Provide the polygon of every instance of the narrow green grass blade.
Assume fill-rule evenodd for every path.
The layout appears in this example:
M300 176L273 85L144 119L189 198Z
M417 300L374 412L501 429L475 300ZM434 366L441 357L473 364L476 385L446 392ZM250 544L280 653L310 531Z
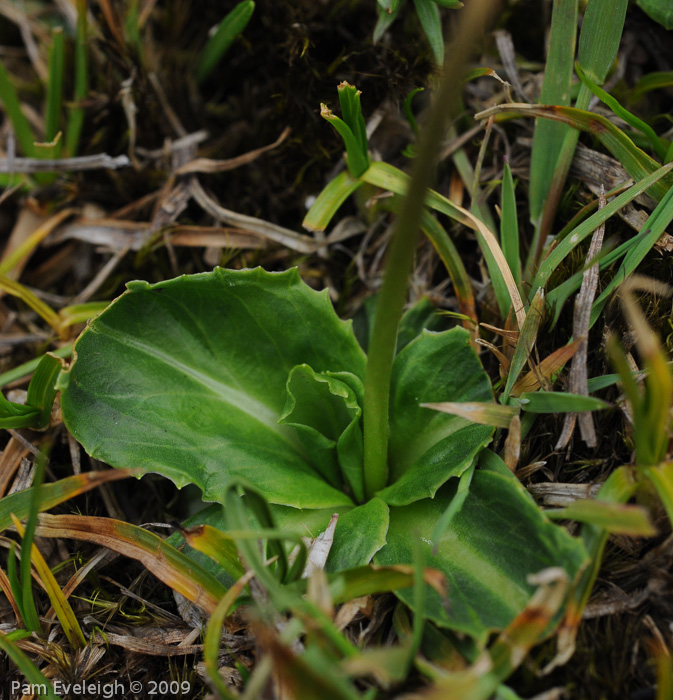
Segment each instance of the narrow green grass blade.
M77 18L75 53L75 82L73 99L74 103L70 110L66 134L66 151L69 157L73 157L77 155L84 118L84 110L80 105L86 96L88 83L88 59L87 0L77 0L76 4L77 10Z
M541 264L538 273L533 282L531 294L545 285L560 263L565 259L567 255L599 226L617 211L643 192L650 190L653 186L670 173L673 168L673 164L668 164L660 167L652 173L648 175L592 215L578 226L555 248L549 254Z
M520 395L521 406L524 411L532 413L570 413L599 410L603 410L611 406L605 402L596 398L584 395L547 391L539 391L535 392L526 392Z
M39 429L48 427L52 408L57 391L55 387L58 376L64 364L61 359L52 354L46 354L41 360L30 382L27 393L26 404L39 410L39 418L35 427Z
M85 322L93 318L104 311L110 303L106 301L100 301L98 302L88 302L80 304L69 305L59 310L58 314L61 321L61 328L66 328L76 324Z
M647 234L640 238L636 244L628 251L619 269L613 278L594 303L592 311L591 322L593 324L614 289L624 282L637 268L647 255L673 219L673 188L671 188L652 213L642 228Z
M83 648L86 644L86 640L73 610L42 555L33 542L30 548L30 558L40 580L51 602L53 609L70 644L75 648ZM13 520L19 534L23 534L24 530L19 520L14 515Z
M444 58L444 45L441 21L438 8L433 0L413 0L421 26L429 42L435 61L438 65L442 65Z
M52 142L55 138L59 129L62 94L64 65L64 40L62 28L56 28L53 33L53 41L49 57L49 69L47 91L45 122L45 141ZM52 157L58 157L58 153L54 153Z
M553 3L548 55L540 98L540 104L570 105L570 93L575 55L577 28L578 4L577 0L561 0ZM530 219L533 224L537 225L550 188L556 164L568 126L548 123L543 120L538 120L535 126L530 169L529 203Z
M663 26L666 30L673 30L673 8L668 0L636 0L636 4L654 20ZM672 696L658 695L657 698L668 698Z
M124 472L108 471L110 472L88 472L63 479L56 482L43 485L39 507L44 511L96 487L106 481L127 478L132 474L128 471ZM11 494L0 499L0 533L12 525L10 514L14 514L20 519L24 519L29 516L33 491L34 486L25 490Z
M605 81L607 74L615 59L621 38L628 4L628 0L590 0L585 11L580 35L578 51L578 60L582 69L594 83L601 84Z
M199 57L196 69L197 82L201 84L208 78L235 39L243 32L254 12L255 4L252 0L243 0L223 18L212 37L208 40Z
M651 126L636 116L620 105L618 101L600 87L591 81L578 64L575 70L582 81L591 91L598 98L612 110L614 114L618 116L632 127L642 132L647 138L658 157L663 161L666 156L667 147L654 131Z
M10 540L10 546L7 561L7 577L10 583L10 587L17 607L21 616L20 624L25 624L25 617L23 609L21 586L17 570L17 547L16 542Z
M36 140L32 129L27 119L22 112L19 99L2 62L0 62L0 98L4 111L11 123L18 142L23 152L26 157L32 157L36 154L34 144Z
M40 452L37 458L35 466L35 473L31 493L28 517L22 539L22 552L20 566L20 572L22 611L27 628L37 633L41 633L41 627L34 598L31 573L32 561L31 553L41 501L41 490L44 479L44 475L47 458L45 452Z
M389 13L394 13L398 11L401 4L401 0L377 0L379 6L384 12Z
M502 395L501 402L506 405L513 387L527 361L537 337L539 327L541 323L544 306L544 293L542 289L539 289L532 301L521 330L512 358L505 388Z
M0 633L0 650L10 658L23 674L27 682L35 688L42 688L45 692L39 696L50 700L61 700L60 696L56 694L51 683L33 663L27 655L15 645L7 635Z
M458 250L448 234L435 217L426 210L422 213L421 228L432 244L449 274L458 302L460 312L473 321L477 320L474 295L470 279Z
M355 178L359 178L365 173L369 166L369 159L368 154L363 153L357 138L350 127L345 121L338 117L325 105L321 103L321 116L326 120L331 123L342 139L346 148L346 160L349 170Z
M518 288L521 284L521 267L519 245L519 232L514 184L509 163L505 162L502 185L501 210L500 241L503 252Z
M433 190L428 190L426 197L426 205L435 210L471 228L476 229L478 243L486 262L501 316L506 318L512 305L512 299L503 272L482 232L476 224L475 216L458 207L445 197ZM362 175L362 179L370 184L389 190L398 195L405 195L411 178L402 171L386 163L376 161L372 163L368 170ZM503 265L507 264L503 256L501 261ZM516 286L512 277L511 283Z
M341 108L344 121L348 124L354 135L362 153L363 157L369 165L368 146L368 142L366 130L366 124L362 112L361 105L360 92L355 86L351 85L344 81L338 85L337 89Z
M37 368L43 357L38 357L14 368L4 373L0 374L0 388L4 387L33 373ZM53 354L58 357L66 359L70 357L72 353L72 343L67 345L54 351Z
M667 463L663 463L657 466L648 467L644 470L646 476L655 488L664 506L670 522L673 523L673 461Z
M232 693L224 682L219 672L219 657L220 643L224 622L237 598L254 575L254 571L250 571L243 576L226 592L209 618L205 636L203 653L206 670L210 678L211 684L215 687L221 698L225 700L236 700L239 696Z
M631 139L621 130L604 117L587 111L567 107L537 106L522 104L508 104L480 112L475 118L484 119L495 113L497 121L518 116L526 116L541 117L570 124L575 128L592 134L601 142L622 165L634 180L638 180L656 171L661 165L635 145ZM669 178L664 182L653 185L648 194L659 202L673 183L673 178Z
M673 83L673 71L660 71L649 73L641 78L637 83L630 94L630 98L634 101L641 99L643 95L650 91L670 87Z
M397 6L395 10L390 13L382 9L381 8L381 2L377 7L378 17L373 34L373 43L376 44L394 21L397 17L399 10L399 0L397 0Z
M657 531L652 524L646 510L640 506L611 503L597 500L580 499L561 509L545 510L546 515L553 520L575 520L579 522L587 523L604 529L611 534L619 534L634 537L651 537L656 535Z
M328 183L326 187L322 190L306 215L302 223L303 227L312 231L324 231L347 198L351 195L363 184L363 180L355 179L349 171L344 170Z

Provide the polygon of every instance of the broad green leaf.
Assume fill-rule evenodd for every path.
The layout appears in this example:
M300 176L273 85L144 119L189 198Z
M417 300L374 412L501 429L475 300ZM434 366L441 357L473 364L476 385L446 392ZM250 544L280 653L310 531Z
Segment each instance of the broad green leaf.
M130 284L128 291L92 322L76 343L77 358L62 380L62 411L67 427L91 455L115 466L131 465L163 474L180 486L193 482L201 488L206 500L221 501L228 483L239 477L254 483L270 502L308 508L327 507L352 503L345 494L328 485L310 463L293 429L277 424L285 403L287 378L292 367L306 362L317 372L346 371L363 376L365 357L352 333L351 324L337 319L326 292L316 293L302 282L296 270L270 274L261 269L236 271L221 269L152 285L140 282Z
M465 419L421 408L419 403L438 402L448 398L457 401L492 401L493 397L489 380L471 346L469 333L459 327L442 333L424 332L401 351L394 361L391 392L389 457L391 485L377 494L390 505L402 505L433 495L450 477L459 475L470 466L479 450L490 441L493 429L487 426L471 425Z
M373 498L367 503L350 510L339 516L332 546L326 567L327 572L345 571L370 562L372 558L386 543L386 539L389 523L389 508L380 498Z
M314 539L325 530L333 513L340 514L326 566L326 570L333 573L368 564L375 553L385 545L388 526L388 507L380 498L373 498L369 502L354 508L343 507L315 510L302 510L280 506L271 506L277 527L283 531Z
M426 615L441 626L472 635L483 642L491 631L505 628L525 606L534 589L527 581L528 576L551 566L563 566L572 580L586 559L582 544L548 521L514 476L478 470L474 475L469 493L460 512L456 514L450 527L436 544L432 539L434 528L455 495L458 480L453 480L438 493L434 499L418 501L408 506L391 508L388 544L373 557L376 564L413 563L413 538L420 539L425 554L424 565L439 569L447 578L447 602L443 601L433 589L427 588ZM395 592L405 603L413 605L411 589Z
M349 386L325 373L317 374L307 365L299 365L291 370L287 383L287 399L283 413L279 421L280 425L289 425L296 429L301 441L316 467L326 481L338 489L341 482L337 449L337 442L345 431L352 427L359 435L359 446L356 435L353 445L351 440L348 446L357 453L353 455L356 463L355 479L360 475L356 499L361 502L364 494L362 482L362 431L360 427L362 412L354 393Z
M446 329L446 322L439 313L428 297L424 297L405 312L398 327L397 348L398 353L423 332L423 330L438 331Z

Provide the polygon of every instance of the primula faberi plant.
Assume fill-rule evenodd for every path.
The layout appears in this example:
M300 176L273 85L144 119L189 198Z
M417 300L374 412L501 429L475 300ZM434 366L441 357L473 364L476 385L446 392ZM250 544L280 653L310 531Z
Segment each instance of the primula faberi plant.
M231 483L250 483L269 501L278 526L318 536L335 512L341 514L326 569L336 571L366 564L412 564L416 542L421 542L426 564L442 571L447 579L448 603L428 587L428 616L440 624L484 640L492 629L504 628L524 607L533 590L527 577L549 566L564 566L572 578L584 560L583 546L547 520L508 469L500 469L494 455L475 471L478 455L492 438L492 428L419 407L424 401L493 401L489 380L470 344L469 332L459 328L437 333L421 330L397 352L392 373L389 426L388 483L375 494L366 494L363 461L362 405L366 358L348 322L338 319L326 291L318 293L302 282L296 270L273 274L258 268L239 271L221 269L154 284L130 282L127 292L91 323L75 344L75 362L60 378L62 412L67 427L92 456L118 467L136 467L165 475L179 486L198 484L207 501L223 503ZM412 598L410 590L398 593L406 601Z

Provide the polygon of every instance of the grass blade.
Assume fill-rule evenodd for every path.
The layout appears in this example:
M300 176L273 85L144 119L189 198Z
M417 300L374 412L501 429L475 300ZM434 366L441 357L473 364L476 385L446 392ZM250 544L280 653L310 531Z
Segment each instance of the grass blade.
M64 40L62 28L56 28L53 33L53 41L49 57L49 72L47 90L45 124L45 140L50 143L56 138L59 128L63 81L64 63ZM58 157L57 151L50 157Z
M236 38L243 32L254 12L255 4L252 0L243 0L222 19L215 32L206 43L200 55L196 68L197 83L202 84L210 75Z
M615 503L608 503L596 500L580 499L561 509L545 510L546 515L553 520L572 520L593 525L602 529L611 534L618 534L633 537L653 537L658 533L650 520L647 510L640 506Z
M541 264L538 273L533 281L531 293L545 285L558 266L574 248L578 245L600 225L621 208L643 192L649 190L653 184L668 175L673 168L673 164L667 164L641 180L610 202L602 209L596 212L578 226L557 246L553 249Z
M651 214L643 228L647 233L636 242L634 246L630 248L616 274L594 303L591 320L592 324L596 321L601 310L606 302L608 297L619 285L623 283L633 274L673 219L673 186Z
M61 700L60 696L56 694L51 683L33 663L25 653L15 645L8 635L0 632L0 650L10 658L23 674L30 685L45 689L48 700Z
M564 392L538 391L522 393L519 399L523 410L530 413L579 413L587 411L603 410L611 406L607 403L594 397L578 394L573 394Z
M541 104L570 105L570 93L573 74L577 29L578 4L577 0L562 0L553 3L548 55L540 97ZM562 144L569 126L549 123L543 120L536 120L531 156L529 198L530 220L537 228L551 184ZM530 249L535 250L537 245L535 238Z
M435 60L438 65L442 65L444 58L444 44L442 30L441 20L438 8L433 0L413 0L419 21L428 41Z
M385 275L379 296L365 373L364 424L364 462L365 492L370 499L376 491L386 486L388 478L387 451L388 437L390 381L396 344L397 328L402 315L426 194L432 180L438 145L442 138L450 112L458 104L459 79L475 39L482 34L484 24L493 12L495 2L484 0L478 6L470 5L461 15L461 20L451 52L447 54L442 77L431 109L422 132L404 205L396 221L388 255Z
M501 405L493 403L469 402L441 402L439 403L423 403L419 406L454 415L456 415L475 423L502 428L508 428L513 417L519 415L519 408L515 406Z
M63 479L53 483L42 485L39 508L44 511L110 481L114 481L127 478L133 475L133 470L111 470L96 472L88 472ZM0 501L0 532L5 530L12 525L11 514L15 514L19 519L26 519L30 512L33 487L4 497Z
M37 368L43 357L39 357L20 365L4 373L0 374L0 388L4 387L33 373ZM51 353L60 358L66 359L72 355L72 343L57 349Z
M188 557L163 541L160 537L142 528L115 519L77 515L57 515L42 514L35 534L43 537L73 539L91 542L100 545L141 562L145 568L170 587L207 612L212 613L226 590L219 581Z
M60 321L57 313L25 286L3 275L0 275L0 290L1 290L21 300L47 322L54 330L58 331L60 327Z
M354 178L348 170L344 170L331 180L325 188L321 191L316 200L307 213L302 223L303 227L312 231L324 231L346 199L358 189L363 184L362 180Z
M0 62L0 97L4 110L12 125L17 140L23 152L26 157L35 157L35 135L27 119L22 112L19 99L2 62Z
M500 242L503 254L512 273L515 282L519 288L521 284L521 267L519 247L519 232L514 184L509 163L505 161L502 185L501 208Z
M576 71L581 80L591 91L598 98L612 110L614 114L618 116L635 129L639 130L646 136L660 160L665 161L667 146L656 134L651 126L621 106L617 100L589 79L577 64Z
M26 544L25 536L26 532L18 519L14 515L13 524L24 540L23 552L31 551L30 558L52 604L55 613L70 644L75 648L80 648L86 646L86 640L75 615L71 607L55 579L48 565L34 543L28 548Z
M77 19L75 53L75 83L73 99L73 105L70 110L66 134L66 151L68 156L72 157L77 155L84 118L84 110L81 104L87 94L88 78L87 0L76 0L77 14Z
M483 120L495 115L496 121L521 116L540 117L568 124L575 128L592 134L604 145L636 181L656 172L661 165L635 145L627 135L603 116L582 110L568 107L540 106L516 103L500 105L483 111L475 115L475 119ZM673 178L666 178L665 182L653 184L647 193L660 202L673 183Z
M27 391L26 405L38 409L38 418L34 427L38 429L45 428L49 425L53 403L57 392L56 381L60 372L64 365L63 361L55 355L48 353L41 360L32 378Z
M520 334L512 358L505 388L502 395L502 402L506 403L510 396L513 386L526 363L535 343L544 308L544 291L539 289L532 301L521 328Z

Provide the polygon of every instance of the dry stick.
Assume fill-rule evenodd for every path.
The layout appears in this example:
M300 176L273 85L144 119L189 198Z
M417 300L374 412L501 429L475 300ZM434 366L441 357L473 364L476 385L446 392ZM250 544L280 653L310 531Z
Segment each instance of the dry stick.
M19 173L28 173L73 170L78 171L100 169L117 169L130 166L130 161L126 154L114 157L103 153L94 155L57 159L15 158L0 159L0 173L6 174Z
M597 288L599 273L599 265L597 261L584 271L582 284L575 301L573 325L573 338L580 341L579 346L573 358L569 378L569 391L574 394L588 395L587 357L588 353L588 339L591 311ZM566 414L561 434L556 445L556 450L564 449L571 436L577 419L582 439L588 447L595 448L597 443L594 423L590 412ZM587 265L597 256L602 246L606 226L602 223L594 232L586 259ZM599 198L599 210L606 206L605 188L601 187Z
M515 50L512 39L511 34L505 30L496 30L495 35L497 49L508 77L518 96L525 102L530 102L530 99L524 90L521 82L516 64L515 54Z
M301 253L312 253L319 247L319 243L312 238L258 218L245 215L226 209L207 194L196 177L192 175L191 186L191 191L195 201L209 214L217 220L252 232L262 237L280 244Z

